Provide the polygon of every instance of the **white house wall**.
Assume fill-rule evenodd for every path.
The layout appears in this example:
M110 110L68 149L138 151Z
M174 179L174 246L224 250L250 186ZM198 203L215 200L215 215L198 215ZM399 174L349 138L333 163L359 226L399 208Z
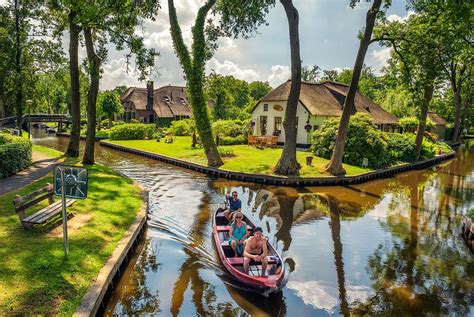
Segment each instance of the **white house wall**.
M253 130L253 135L261 136L260 117L263 116L267 116L267 128L266 135L268 136L273 135L274 131L275 121L275 117L281 117L283 122L287 105L287 101L271 101L269 102L261 102L257 105L252 114L252 119L255 123ZM309 133L304 128L309 117L309 113L300 102L298 102L297 113L298 120L297 129L297 144L308 144L309 137ZM283 127L280 136L279 134L278 142L284 142L285 139ZM268 111L264 111L264 106L266 103L268 106ZM276 109L281 109L280 111Z

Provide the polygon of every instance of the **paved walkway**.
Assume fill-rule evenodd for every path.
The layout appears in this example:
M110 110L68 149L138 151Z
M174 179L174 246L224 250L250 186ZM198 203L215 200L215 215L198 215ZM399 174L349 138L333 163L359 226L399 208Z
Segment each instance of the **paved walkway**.
M50 157L39 152L33 151L32 157L33 163L30 167L16 174L5 179L0 180L0 195L3 195L7 193L27 185L49 173L59 161L58 159Z

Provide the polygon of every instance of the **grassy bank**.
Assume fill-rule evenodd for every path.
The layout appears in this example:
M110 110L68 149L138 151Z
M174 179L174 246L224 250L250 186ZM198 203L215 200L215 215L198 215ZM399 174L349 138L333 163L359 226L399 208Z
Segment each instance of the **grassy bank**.
M43 186L47 183L52 183L52 175L50 174L28 186L0 197L0 269L0 316L10 313L52 315L72 315L86 291L136 216L141 206L140 191L131 181L115 173L111 169L97 165L89 168L89 192L87 200L79 200L67 210L75 215L70 221L70 257L66 261L63 256L62 235L57 227L52 226L27 230L22 229L18 216L14 212L12 201L17 194L24 195ZM40 206L32 207L28 215L46 205L46 201ZM42 150L53 155L61 155L55 150ZM70 164L74 162L65 161Z
M281 148L266 148L262 150L246 145L233 145L231 146L221 146L222 151L234 155L230 157L224 157L224 164L220 169L242 172L272 175L272 170L280 157L282 150ZM115 141L107 140L107 142L132 148L151 152L205 165L207 165L207 161L203 148L191 148L191 137L176 137L173 143L158 142L155 140L131 140ZM306 156L313 154L309 152L297 151L297 158L302 167L300 171L300 176L310 177L331 176L323 170L328 160L314 156L312 166L306 166ZM345 164L344 165L348 175L356 175L370 170Z

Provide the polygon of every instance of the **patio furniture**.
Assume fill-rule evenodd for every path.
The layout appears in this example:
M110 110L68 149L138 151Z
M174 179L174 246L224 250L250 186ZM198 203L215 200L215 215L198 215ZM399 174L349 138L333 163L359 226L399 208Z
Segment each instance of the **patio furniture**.
M248 135L248 145L253 145L257 144L257 140L256 136L252 135Z

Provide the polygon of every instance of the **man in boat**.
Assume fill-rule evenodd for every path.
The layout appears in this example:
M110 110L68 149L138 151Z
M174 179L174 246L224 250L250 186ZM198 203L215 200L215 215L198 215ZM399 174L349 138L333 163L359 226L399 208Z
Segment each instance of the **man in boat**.
M233 217L236 212L240 212L242 204L240 198L239 200L238 195L236 191L232 191L231 196L226 196L226 208L224 211L224 216L231 222L234 220Z
M242 256L244 248L245 243L248 236L247 225L243 220L243 216L241 212L235 212L234 218L234 222L231 223L229 234L229 242L234 252L235 256Z
M256 227L253 232L253 236L248 239L245 245L244 254L244 270L247 275L249 272L249 265L251 260L262 263L262 276L265 276L268 261L267 257L268 253L267 244L267 240L263 236L263 232L261 227Z

